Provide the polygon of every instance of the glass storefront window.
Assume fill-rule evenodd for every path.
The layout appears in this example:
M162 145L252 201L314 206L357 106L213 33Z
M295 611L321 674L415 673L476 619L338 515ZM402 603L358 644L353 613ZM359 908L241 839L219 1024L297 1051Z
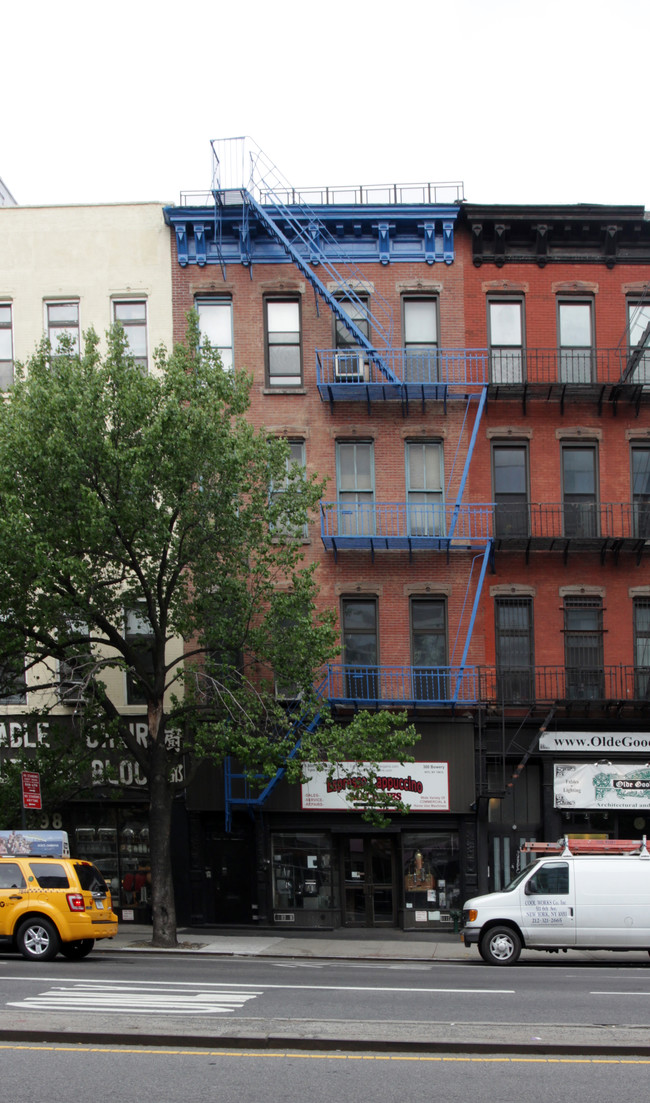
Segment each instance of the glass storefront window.
M92 861L105 879L111 891L113 906L121 912L126 911L124 918L146 923L151 922L151 883L148 818L143 808L126 806L112 809L75 809L74 856Z
M407 909L425 910L433 920L437 913L457 909L462 906L460 880L459 843L457 832L433 832L429 833L403 833L403 868L405 905Z
M337 879L334 875L331 839L324 833L284 833L273 835L272 843L273 909L279 912L338 908L339 898Z

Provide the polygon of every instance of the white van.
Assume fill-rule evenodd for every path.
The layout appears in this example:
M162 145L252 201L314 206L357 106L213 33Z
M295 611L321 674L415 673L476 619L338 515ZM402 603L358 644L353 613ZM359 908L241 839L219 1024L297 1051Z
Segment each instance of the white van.
M531 850L545 848L556 851L553 856L543 857L526 867L504 890L466 900L463 910L463 939L466 946L477 945L484 962L496 965L511 965L517 961L523 948L555 952L561 949L650 950L650 857L645 838L639 843L603 842L601 852L575 853L576 845L568 839L556 844L530 845Z

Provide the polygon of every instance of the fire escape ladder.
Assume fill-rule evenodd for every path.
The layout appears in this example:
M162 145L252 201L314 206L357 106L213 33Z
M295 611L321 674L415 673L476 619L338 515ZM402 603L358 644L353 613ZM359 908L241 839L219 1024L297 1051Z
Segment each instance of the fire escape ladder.
M255 211L259 219L292 260L328 306L337 319L345 325L356 343L376 365L389 382L399 383L388 362L349 316L344 307L344 301L351 302L360 315L367 319L371 331L378 334L387 347L390 342L390 335L371 313L364 301L350 282L338 272L327 258L294 210L282 205L268 208L260 203L246 189L242 189L243 202ZM340 300L329 290L312 269L314 263L322 266L345 296L345 300ZM278 224L279 216L292 233L291 239ZM311 255L311 263L305 257Z
M487 401L487 386L483 385L479 395L477 410L460 482L452 516L448 536L451 541L454 537L455 531L457 526L463 495L478 434L478 430ZM467 398L467 412L470 407L472 397L470 394Z
M227 756L224 762L224 782L225 830L231 833L233 808L240 807L252 812L261 810L268 798L285 774L286 766L280 766L272 777L264 775L233 772L231 756ZM294 758L300 748L303 732L313 732L321 721L321 714L319 710L307 724L303 724L303 716L300 712L288 734L295 737L295 742L287 757L288 762ZM233 782L239 782L244 795L235 796ZM253 794L250 783L255 783L259 786L266 781L266 785ZM317 697L323 697L324 682L317 691Z
M463 700L462 693L467 665L467 660L485 577L492 553L493 543L492 539L487 539L485 548L481 556L475 557L481 559L481 566L476 588L462 655L457 671L452 680L452 692L450 696L454 706ZM471 585L473 568L472 564L459 624L459 633Z

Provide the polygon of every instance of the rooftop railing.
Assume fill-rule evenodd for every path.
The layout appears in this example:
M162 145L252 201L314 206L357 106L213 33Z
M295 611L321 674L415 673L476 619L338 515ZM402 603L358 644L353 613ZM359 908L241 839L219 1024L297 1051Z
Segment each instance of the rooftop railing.
M460 203L464 198L464 185L462 181L448 182L404 183L397 184L318 186L299 188L292 187L267 189L262 186L256 189L258 199L263 205L276 206L279 199L283 204L301 206L332 205L448 205ZM181 191L180 196L180 206L213 206L215 201L213 190L208 189L194 191Z

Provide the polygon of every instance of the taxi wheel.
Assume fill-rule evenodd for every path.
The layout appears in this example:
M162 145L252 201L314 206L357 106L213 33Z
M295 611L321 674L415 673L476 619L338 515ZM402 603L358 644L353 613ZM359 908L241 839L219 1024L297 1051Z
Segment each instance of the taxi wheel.
M506 926L492 927L482 938L479 947L479 952L486 963L494 965L514 965L519 958L521 950L521 940L517 933L511 928Z
M23 923L18 930L16 938L17 948L24 958L29 960L48 961L53 959L57 954L60 948L60 939L56 927L47 918L34 918Z
M86 957L92 950L94 946L94 939L84 939L71 942L63 943L60 951L63 957L69 960L80 960Z

